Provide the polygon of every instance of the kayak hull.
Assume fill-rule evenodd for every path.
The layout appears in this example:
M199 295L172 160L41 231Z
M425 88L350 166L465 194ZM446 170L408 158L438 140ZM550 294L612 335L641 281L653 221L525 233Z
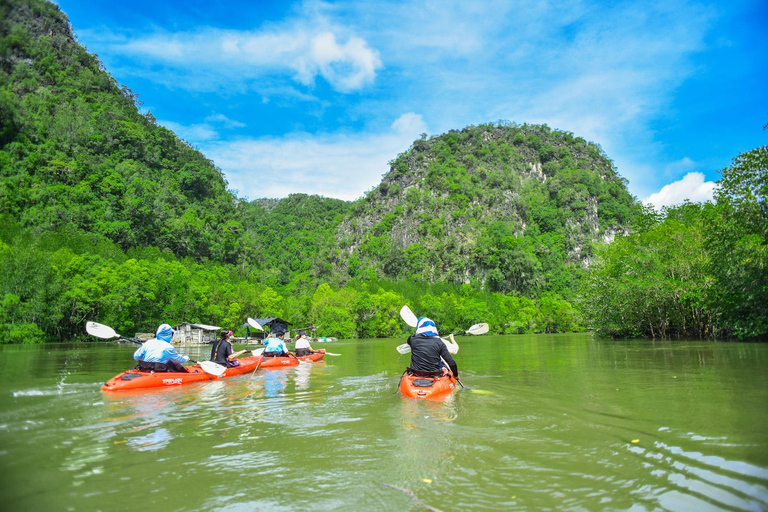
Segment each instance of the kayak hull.
M292 356L280 357L263 357L263 360L259 368L273 368L297 366L301 363L299 360L312 362L322 360L325 354L325 350L321 349L308 356L296 357Z
M209 381L241 375L253 371L257 368L270 368L296 366L300 364L299 359L303 361L317 361L323 359L326 351L320 350L308 356L296 358L292 356L284 357L270 357L256 356L239 358L239 366L227 368L221 376L217 376L207 373L198 365L186 366L188 373L176 372L146 372L133 369L120 373L102 385L102 392L115 392L141 389L171 387Z
M198 364L185 367L188 371L187 373L177 372L148 372L132 369L121 373L112 378L103 385L101 389L105 392L113 392L137 389L171 387L208 381L240 375L254 370L262 357L246 357L238 359L240 366L227 368L223 374L219 377L205 372Z
M406 373L402 378L399 386L399 390L402 395L409 398L432 400L443 400L447 398L457 386L457 380L450 375L445 375L438 377L422 377Z

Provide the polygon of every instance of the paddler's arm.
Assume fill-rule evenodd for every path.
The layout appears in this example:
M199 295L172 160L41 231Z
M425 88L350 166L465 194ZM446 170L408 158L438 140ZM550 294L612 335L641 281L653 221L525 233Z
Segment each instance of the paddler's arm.
M452 357L444 343L443 343L441 347L440 354L442 358L449 367L454 377L458 378L459 374L457 365L455 361Z
M168 347L165 347L163 350L168 359L175 360L184 363L189 361L189 357L178 353L172 345L168 344Z

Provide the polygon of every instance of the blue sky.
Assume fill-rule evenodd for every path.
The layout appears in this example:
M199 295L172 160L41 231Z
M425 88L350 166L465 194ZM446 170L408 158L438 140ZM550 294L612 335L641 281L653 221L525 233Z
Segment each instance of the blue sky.
M109 73L139 96L143 108L215 162L240 198L282 197L299 192L353 200L378 184L392 160L422 134L435 135L470 125L502 120L546 124L599 143L628 182L631 194L659 205L710 198L719 173L737 154L768 143L768 36L768 3L763 0L701 1L496 1L474 2L443 0L416 2L373 1L293 2L186 0L107 2L99 0L58 0L58 4L69 17L78 40L101 59Z

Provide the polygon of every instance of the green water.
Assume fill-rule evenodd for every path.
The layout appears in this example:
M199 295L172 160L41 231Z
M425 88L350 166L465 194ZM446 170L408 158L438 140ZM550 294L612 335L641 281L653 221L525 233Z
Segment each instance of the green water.
M768 510L768 344L688 342L599 342L585 335L462 338L457 359L467 390L458 390L444 403L411 400L394 393L400 372L409 360L394 350L403 340L342 341L324 344L329 351L342 354L322 362L171 389L125 394L102 394L100 383L132 365L132 347L110 344L3 347L0 353L0 483L3 510L214 510L218 511L287 510ZM191 348L189 354L203 356L209 348Z

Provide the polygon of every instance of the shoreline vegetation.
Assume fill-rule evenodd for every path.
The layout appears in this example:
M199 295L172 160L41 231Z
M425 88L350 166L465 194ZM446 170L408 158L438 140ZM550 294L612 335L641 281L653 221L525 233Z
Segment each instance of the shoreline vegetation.
M165 127L159 126L151 112L140 113L138 95L115 81L98 59L75 40L69 21L56 5L43 0L11 0L0 7L0 344L83 339L85 321L94 320L114 326L120 332L152 332L159 323L196 322L238 328L247 316L277 316L299 325L319 325L324 335L342 338L394 337L408 334L397 313L403 304L434 319L445 333L484 321L498 334L595 330L601 336L617 337L765 339L768 334L768 206L768 149L764 146L738 156L720 179L714 203L688 204L658 212L640 205L599 145L551 127L501 121L419 138L393 161L379 186L352 202L305 194L249 201L236 197L216 165Z
M768 145L737 156L717 183L714 203L687 203L658 212L649 207L635 220L633 234L596 248L596 260L581 282L579 298L584 323L595 327L598 334L615 338L674 338L768 340Z

